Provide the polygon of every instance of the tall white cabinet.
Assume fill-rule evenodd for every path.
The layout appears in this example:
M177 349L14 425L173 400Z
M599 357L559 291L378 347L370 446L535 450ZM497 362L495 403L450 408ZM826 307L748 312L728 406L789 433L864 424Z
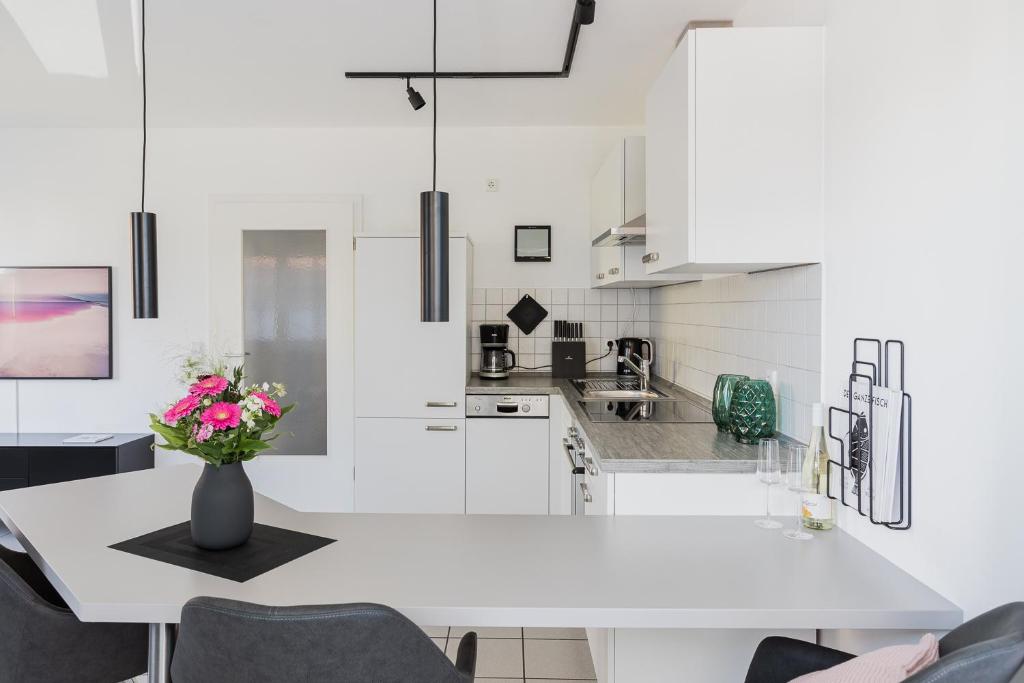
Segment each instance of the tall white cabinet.
M355 353L354 357L355 399L355 511L361 512L465 513L465 387L469 372L469 317L472 247L465 237L450 238L450 321L446 323L420 323L419 300L419 239L415 236L360 236L355 241Z
M709 273L742 272L821 261L823 245L822 215L823 193L823 29L819 27L772 27L764 28L696 28L688 31L651 87L646 100L646 249L643 257L646 273Z

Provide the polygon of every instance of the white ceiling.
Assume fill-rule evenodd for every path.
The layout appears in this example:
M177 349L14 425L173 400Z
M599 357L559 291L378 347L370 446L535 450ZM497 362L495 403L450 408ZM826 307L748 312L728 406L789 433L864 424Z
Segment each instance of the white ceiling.
M149 118L151 126L428 126L430 107L414 112L405 99L403 81L345 80L345 70L430 70L431 0L149 0L146 5ZM642 123L644 94L687 22L696 19L733 18L737 24L820 24L823 18L822 0L598 0L595 24L582 27L572 73L569 79L438 81L440 125L610 125ZM0 126L135 126L140 120L140 84L136 61L132 0L0 0ZM438 0L438 70L560 70L575 0ZM96 1L106 60L105 77L55 73L54 63L74 63L76 44L95 45L95 22L76 20L69 28L65 6ZM55 31L46 45L34 47L28 36L52 25ZM34 8L35 29L26 30L25 7ZM429 80L413 84L431 102ZM53 42L67 46L68 55L53 55ZM67 36L91 30L80 42ZM94 63L81 70L102 73Z

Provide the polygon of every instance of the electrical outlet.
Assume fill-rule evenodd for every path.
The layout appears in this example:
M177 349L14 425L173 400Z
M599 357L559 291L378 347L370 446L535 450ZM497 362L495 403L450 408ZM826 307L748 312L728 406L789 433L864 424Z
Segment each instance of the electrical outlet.
M494 178L488 178L486 182L486 190L489 192L499 192L499 183L498 179Z

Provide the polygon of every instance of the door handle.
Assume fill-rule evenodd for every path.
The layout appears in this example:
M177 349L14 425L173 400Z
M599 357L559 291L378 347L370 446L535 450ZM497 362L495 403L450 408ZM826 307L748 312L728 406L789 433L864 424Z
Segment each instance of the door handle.
M575 450L569 440L565 438L562 439L564 452L570 465L570 471L572 475L583 474L583 469L576 465L576 462L573 454Z
M583 496L584 503L592 503L593 501L592 495L590 494L588 485L584 481L579 484L581 492Z
M455 425L427 425L425 428L426 431L437 431L450 432L457 431L458 427Z
M649 263L656 262L659 260L660 256L659 252L651 252L646 254L642 258L642 263L646 264Z
M425 404L426 407L436 408L447 407L457 407L457 402L451 401L427 401Z

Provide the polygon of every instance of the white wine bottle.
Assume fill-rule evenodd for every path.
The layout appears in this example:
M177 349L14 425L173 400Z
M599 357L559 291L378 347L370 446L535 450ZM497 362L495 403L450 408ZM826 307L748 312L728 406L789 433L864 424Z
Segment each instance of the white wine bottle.
M835 510L834 501L828 497L828 476L829 460L824 423L824 406L820 403L814 403L812 409L812 429L810 441L804 458L802 474L802 523L807 528L817 530L828 530L833 528L835 523Z

